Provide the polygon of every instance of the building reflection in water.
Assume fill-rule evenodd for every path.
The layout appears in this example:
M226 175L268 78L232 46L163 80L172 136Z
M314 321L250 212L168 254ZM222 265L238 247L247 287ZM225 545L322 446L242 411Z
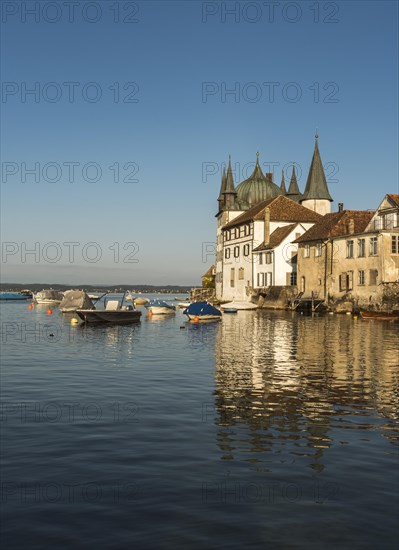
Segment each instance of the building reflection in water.
M245 453L249 460L267 462L267 456L256 453L279 452L288 460L287 454L308 457L311 467L317 470L323 469L323 455L338 437L343 445L351 436L346 430L379 430L392 442L397 441L396 421L398 417L399 383L397 348L398 325L384 322L355 320L348 316L305 317L290 312L243 311L234 316L225 315L216 338L215 409L215 422L219 426L218 441L224 460L234 459L238 453Z

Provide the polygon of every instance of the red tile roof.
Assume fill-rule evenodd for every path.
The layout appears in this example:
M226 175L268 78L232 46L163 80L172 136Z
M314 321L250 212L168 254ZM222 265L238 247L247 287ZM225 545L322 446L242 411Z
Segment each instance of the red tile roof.
M299 243L311 241L323 240L331 237L335 237L349 235L349 231L348 224L350 220L354 220L354 234L363 233L373 216L375 212L366 211L344 210L345 211L327 214L317 223L294 242Z
M399 205L399 194L389 194L387 195L391 200L391 201L395 203L398 207Z
M246 211L224 226L223 229L227 229L249 221L264 220L265 210L268 206L270 210L270 221L293 222L315 223L323 217L321 215L307 208L284 196L280 195L276 197L262 202Z
M264 242L256 248L255 247L254 251L270 250L278 246L292 231L297 225L296 223L281 227L279 227L271 233L270 238L270 242L266 245Z

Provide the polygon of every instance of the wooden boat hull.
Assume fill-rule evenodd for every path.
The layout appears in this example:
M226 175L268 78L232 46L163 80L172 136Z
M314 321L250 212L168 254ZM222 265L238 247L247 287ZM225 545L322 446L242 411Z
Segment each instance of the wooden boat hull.
M399 321L399 313L395 313L373 312L363 312L363 311L359 313L363 319L387 320L392 321Z
M140 322L141 312L134 310L114 310L116 311L108 310L77 310L76 313L86 324L102 324L106 323L119 324L135 323Z

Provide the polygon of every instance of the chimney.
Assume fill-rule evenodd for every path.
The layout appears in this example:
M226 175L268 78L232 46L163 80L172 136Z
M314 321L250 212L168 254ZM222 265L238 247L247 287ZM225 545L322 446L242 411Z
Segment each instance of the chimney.
M348 233L351 235L355 234L354 233L354 229L355 223L354 225L354 220L352 217L348 222Z
M267 177L265 178L271 181L273 181L273 173L269 172L266 172L265 176Z
M270 242L270 210L268 207L265 209L264 218L264 242L267 246Z
M342 203L338 203L338 212L342 212L343 210L344 204Z

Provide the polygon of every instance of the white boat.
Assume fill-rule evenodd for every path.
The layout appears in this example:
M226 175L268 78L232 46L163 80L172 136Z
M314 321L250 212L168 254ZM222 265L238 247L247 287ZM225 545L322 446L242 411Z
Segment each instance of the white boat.
M146 298L140 297L133 299L135 305L144 305L150 301Z
M234 301L233 302L227 303L220 306L222 310L227 309L244 310L252 310L257 309L257 305L250 302L246 302Z
M37 293L33 293L33 297L37 304L41 304L54 305L60 304L64 296L63 292L57 291L50 289L46 290L43 290Z
M148 310L149 313L156 315L174 314L176 310L175 306L161 300L152 300L147 303L143 306Z
M177 305L178 308L183 309L188 307L191 303L190 301L187 301L183 302L179 302Z

